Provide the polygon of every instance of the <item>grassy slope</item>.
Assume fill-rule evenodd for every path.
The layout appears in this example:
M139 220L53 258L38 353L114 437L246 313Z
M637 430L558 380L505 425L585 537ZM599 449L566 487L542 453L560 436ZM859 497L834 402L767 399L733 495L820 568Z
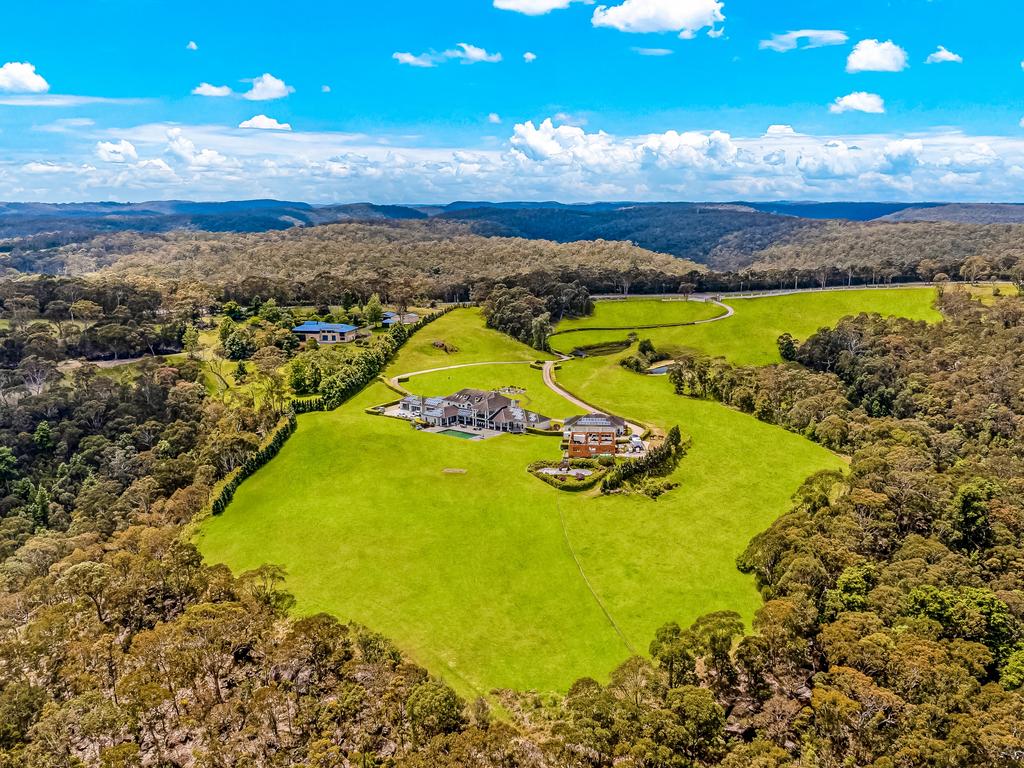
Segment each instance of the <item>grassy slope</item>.
M566 320L558 325L558 331L584 328L603 327L628 328L638 325L651 325L667 323L685 323L717 316L725 312L715 304L693 301L646 299L632 299L628 300L600 301L595 303L595 310L592 316Z
M275 460L243 485L227 513L204 524L199 542L206 557L241 570L266 562L284 563L301 612L326 610L364 623L396 639L414 658L446 677L466 695L498 686L563 690L580 675L602 676L629 653L588 592L562 536L560 516L564 516L571 543L599 595L637 650L644 651L655 628L668 619L686 622L709 610L734 609L749 617L760 601L750 579L735 570L734 561L751 537L787 508L789 495L809 472L841 465L838 459L803 439L717 405L673 396L664 378L641 378L620 368L611 357L567 363L559 380L598 403L665 428L678 422L694 440L693 450L675 473L682 487L656 502L636 497L594 497L559 493L523 471L531 460L558 456L557 442L549 438L505 436L478 444L413 431L398 421L364 415L362 408L391 398L390 392L376 384L336 412L300 416L300 429ZM534 352L483 330L473 312L457 312L441 320L440 330L469 357L500 351L533 358ZM492 366L459 372L475 383L536 374L526 366ZM424 368L423 340L404 349L392 370ZM465 475L444 474L449 467L468 469Z
M786 331L798 338L805 338L821 327L832 325L842 317L861 312L875 312L887 315L897 315L919 320L937 321L942 318L933 307L934 291L928 287L907 289L879 289L795 294L754 299L731 299L727 301L737 313L729 319L697 326L646 330L640 332L641 338L650 338L659 349L691 348L710 355L721 356L738 365L763 365L780 362L775 340ZM624 333L616 331L579 331L552 337L552 347L566 352L576 346L624 338Z
M589 596L565 549L554 508L556 491L526 474L525 467L533 459L558 456L558 441L550 438L504 436L480 444L414 431L399 421L362 414L362 407L388 397L382 385L376 385L336 412L300 416L300 429L271 464L244 484L229 512L204 524L201 546L209 560L228 562L236 571L268 561L287 564L300 612L325 610L364 623L396 639L404 649L467 693L485 691L490 685L561 687L576 675L612 664L626 653ZM445 467L466 469L465 475L444 474Z
M504 335L485 328L479 309L465 309L452 312L434 321L412 337L402 349L400 354L387 371L388 376L452 365L479 362L508 361L530 361L540 359L551 359L550 355L532 349ZM433 341L443 341L458 348L456 353L448 353L433 346Z

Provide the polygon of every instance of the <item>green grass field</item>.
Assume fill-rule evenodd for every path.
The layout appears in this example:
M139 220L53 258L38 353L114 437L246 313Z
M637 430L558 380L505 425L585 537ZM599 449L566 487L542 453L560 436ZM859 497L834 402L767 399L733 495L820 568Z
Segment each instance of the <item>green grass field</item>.
M550 355L532 349L504 335L485 328L478 309L465 309L452 312L434 321L412 337L403 347L400 354L386 372L388 376L446 366L480 362L509 361L530 361L540 359L552 359ZM435 341L441 341L458 348L452 354L433 346Z
M630 328L640 325L651 325L675 323L685 323L715 317L724 313L723 309L715 304L695 301L648 299L629 299L627 300L606 300L595 302L595 311L591 316L566 320L558 325L558 331L565 331L586 328Z
M672 394L665 379L629 374L610 357L567 362L558 379L591 401L665 429L677 423L693 440L693 449L674 474L681 487L655 502L641 497L566 494L541 483L524 470L531 461L559 456L557 438L505 436L480 443L416 432L400 421L365 414L362 409L394 397L379 383L334 412L301 416L299 429L275 460L242 485L229 511L204 523L197 539L208 561L228 563L237 572L269 561L286 566L300 612L327 611L365 624L394 638L405 651L468 695L505 687L563 690L581 675L603 677L634 650L644 652L656 627L671 619L685 624L707 611L733 609L750 619L760 601L751 579L735 570L735 559L750 539L788 508L790 495L808 473L843 466L840 459L802 438L716 404L685 399ZM537 353L483 328L477 312L457 311L438 321L407 345L391 367L391 373L491 359L533 359ZM558 405L553 393L540 391L540 373L523 364L469 368L411 378L405 385L423 392L469 386L518 385L545 407ZM459 353L438 358L429 341L441 337L459 347ZM596 599L601 599L626 639L607 620ZM597 594L592 594L580 574L573 551Z
M930 288L896 288L794 294L752 299L726 299L727 303L735 309L735 315L720 321L693 326L637 331L642 338L649 338L660 349L671 350L691 349L713 356L721 356L738 365L765 365L780 362L776 343L778 336L787 331L799 339L804 339L822 327L834 325L842 317L864 311L928 321L938 321L942 317L933 306L935 291ZM568 354L574 347L624 339L628 331L576 331L551 337L551 348ZM651 305L650 301L637 301L636 305Z

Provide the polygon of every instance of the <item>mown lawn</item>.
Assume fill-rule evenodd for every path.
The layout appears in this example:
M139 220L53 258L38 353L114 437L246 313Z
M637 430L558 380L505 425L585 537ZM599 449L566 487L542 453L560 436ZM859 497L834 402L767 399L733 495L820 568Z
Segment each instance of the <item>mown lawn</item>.
M525 473L527 463L559 455L557 438L505 436L480 443L416 432L403 422L365 414L363 408L394 397L377 383L334 412L301 416L299 429L275 460L243 484L226 514L204 522L197 541L210 562L227 562L236 572L269 562L285 565L300 612L326 611L367 625L393 638L406 652L469 696L500 687L564 691L579 676L603 677L633 651L645 652L655 628L669 619L685 624L707 611L733 609L749 620L760 601L751 579L736 570L735 559L752 537L788 508L790 496L804 478L816 470L843 466L838 458L802 438L715 404L675 397L664 377L644 377L624 371L611 357L567 362L558 379L581 395L614 411L666 429L676 423L693 439L693 448L674 475L681 486L660 499L561 493ZM532 359L536 353L481 327L477 313L460 310L422 332L428 340L439 330L471 359L499 352ZM459 384L487 386L519 376L530 393L537 385L529 366L488 366L460 370L457 379L422 380L433 389ZM402 351L392 372L436 367L422 340ZM572 550L626 639L611 626L580 575Z
M387 376L393 376L399 373L411 372L467 363L503 361L530 361L540 359L551 359L550 355L532 349L504 335L485 328L479 309L460 309L442 316L414 335L403 347L395 361L388 367ZM434 346L434 342L442 342L458 351L448 352Z
M806 338L820 328L833 325L844 316L866 312L934 322L942 318L933 305L936 292L931 288L895 288L794 294L751 299L725 299L735 310L735 316L711 323L674 328L661 328L638 331L641 338L650 338L657 348L668 350L690 349L714 356L722 356L737 365L766 365L781 361L776 344L778 336L787 332L799 339ZM623 339L628 331L575 331L551 337L552 348L569 353L574 347Z
M640 325L651 325L675 323L683 323L715 317L724 313L722 308L712 303L693 301L653 299L604 300L595 302L595 312L589 317L569 319L558 324L558 331L565 331L583 328L630 328Z

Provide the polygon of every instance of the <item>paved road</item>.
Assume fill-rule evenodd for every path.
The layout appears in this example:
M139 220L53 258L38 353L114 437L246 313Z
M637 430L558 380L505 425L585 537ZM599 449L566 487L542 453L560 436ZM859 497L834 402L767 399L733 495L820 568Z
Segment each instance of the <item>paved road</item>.
M566 356L561 356L561 361L549 361L544 364L542 371L545 385L554 392L572 404L589 413L602 410L580 399L567 390L561 387L554 378L554 366L563 360L571 360ZM632 433L638 436L642 435L647 430L644 426L627 420L626 424Z

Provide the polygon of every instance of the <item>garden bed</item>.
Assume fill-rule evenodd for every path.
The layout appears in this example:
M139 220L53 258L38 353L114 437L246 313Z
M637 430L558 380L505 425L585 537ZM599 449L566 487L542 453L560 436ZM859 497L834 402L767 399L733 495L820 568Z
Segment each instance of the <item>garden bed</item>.
M615 462L609 456L609 459L573 459L568 462L567 468L562 461L537 461L529 465L528 470L531 474L546 483L561 490L570 491L583 491L595 487L606 475Z

